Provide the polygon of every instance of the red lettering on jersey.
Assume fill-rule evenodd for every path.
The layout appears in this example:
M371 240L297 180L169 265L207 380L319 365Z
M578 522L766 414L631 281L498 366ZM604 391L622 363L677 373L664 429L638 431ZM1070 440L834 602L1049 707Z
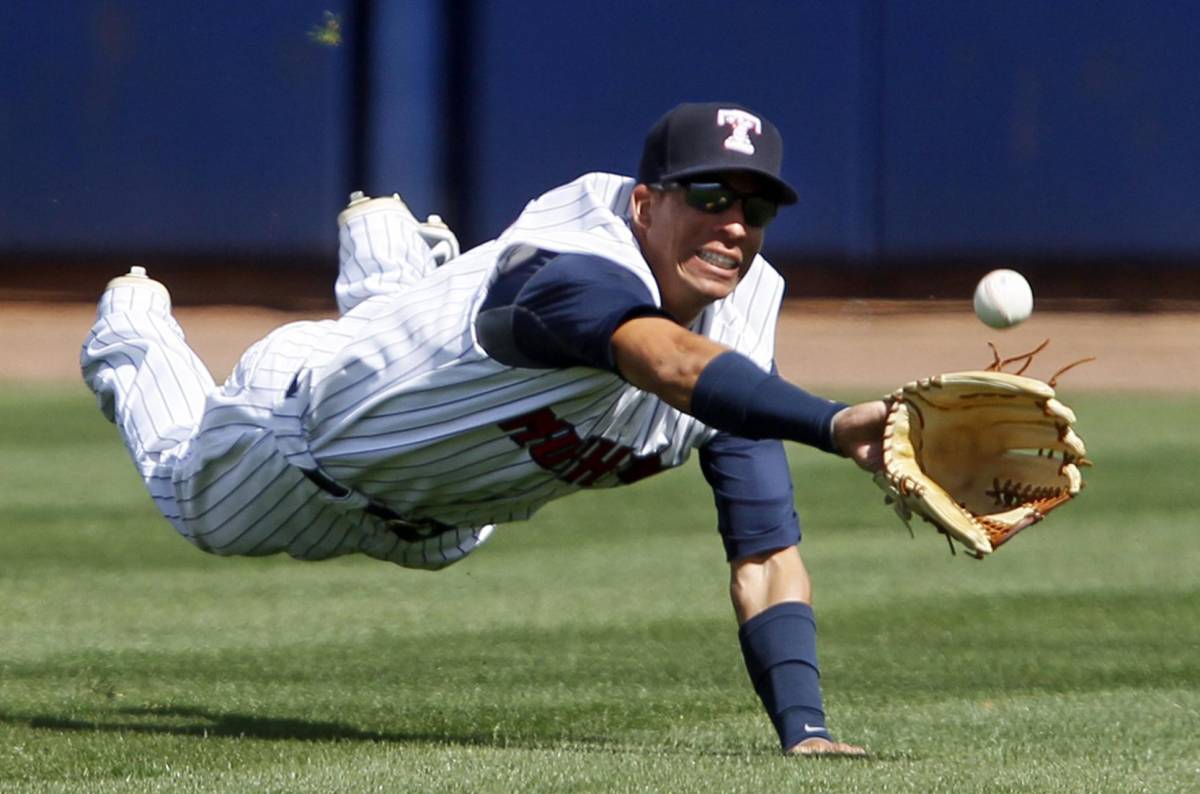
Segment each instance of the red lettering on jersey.
M661 472L663 468L660 458L656 455L633 457L629 464L618 472L618 478L622 483L629 484Z
M627 447L618 447L613 441L602 439L589 439L592 443L588 446L587 454L579 460L575 467L566 473L565 479L581 486L589 486L595 483L598 478L612 471L632 451ZM609 455L615 449L615 454Z
M541 467L550 470L556 470L565 464L570 462L578 452L582 442L572 427L568 432L540 441L529 448L530 455Z
M502 430L509 431L525 428L522 432L510 434L510 438L519 445L523 447L532 441L549 437L565 427L573 430L570 425L562 421L547 407L498 424Z
M633 449L599 437L580 438L573 425L559 418L549 408L543 408L498 424L520 448L527 448L533 461L542 468L553 473L560 479L584 487L592 486L602 477L616 470L620 483L631 483L659 472L663 468L658 456L633 457L629 464L617 470L631 455Z

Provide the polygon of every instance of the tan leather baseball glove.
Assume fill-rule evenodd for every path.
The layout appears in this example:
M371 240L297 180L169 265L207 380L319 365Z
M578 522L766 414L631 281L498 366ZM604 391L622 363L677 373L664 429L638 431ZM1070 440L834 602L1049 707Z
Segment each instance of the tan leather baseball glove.
M883 446L884 469L874 477L906 524L915 513L980 559L1075 496L1084 485L1078 468L1089 465L1083 441L1074 431L1075 413L1055 398L1055 381L1069 366L1046 382L1020 374L1046 343L1031 353L1002 361L997 353L988 370L949 373L911 382L891 394ZM1026 363L1016 374L1001 371L1005 365L1025 359Z

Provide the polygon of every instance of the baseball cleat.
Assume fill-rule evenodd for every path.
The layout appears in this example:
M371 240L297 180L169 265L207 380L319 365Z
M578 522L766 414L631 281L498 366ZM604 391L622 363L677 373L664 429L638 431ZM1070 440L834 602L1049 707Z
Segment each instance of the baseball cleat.
M398 194L373 198L368 196L362 191L355 191L350 194L346 208L339 214L337 219L339 226L344 226L355 218L360 217L370 212L391 210L399 212L418 226L418 231L423 240L429 248L437 266L441 266L460 254L460 247L456 236L439 215L433 214L429 215L424 223L419 222Z
M106 290L118 287L131 287L150 290L156 293L169 302L170 298L169 292L164 285L148 276L144 266L135 265L130 268L128 273L110 280L106 286Z
M350 194L346 208L338 216L337 221L339 226L343 226L353 219L369 212L390 210L399 212L416 224L416 219L405 203L398 194L373 198L367 195L362 191L355 191Z
M429 247L434 259L439 267L459 255L460 247L456 236L439 215L431 214L420 226L419 232L425 242Z

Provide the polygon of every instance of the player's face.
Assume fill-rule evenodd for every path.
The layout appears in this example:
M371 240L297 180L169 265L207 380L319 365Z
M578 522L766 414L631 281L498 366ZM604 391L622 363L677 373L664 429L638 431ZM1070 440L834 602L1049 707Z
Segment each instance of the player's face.
M656 190L640 184L634 192L634 225L643 253L655 275L667 310L681 323L688 324L708 305L730 294L747 271L762 245L764 228L746 223L744 200L735 200L719 212L708 212L689 205L683 190ZM754 193L761 187L753 176L740 173L727 173L713 179L740 193Z

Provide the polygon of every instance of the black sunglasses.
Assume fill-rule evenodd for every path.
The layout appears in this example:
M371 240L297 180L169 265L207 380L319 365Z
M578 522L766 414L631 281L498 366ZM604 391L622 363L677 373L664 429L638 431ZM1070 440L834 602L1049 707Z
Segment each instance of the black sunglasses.
M656 186L661 190L684 190L684 200L688 206L708 214L719 214L724 212L737 201L741 199L745 223L751 227L763 227L777 215L778 203L761 195L737 191L720 182L667 182Z

